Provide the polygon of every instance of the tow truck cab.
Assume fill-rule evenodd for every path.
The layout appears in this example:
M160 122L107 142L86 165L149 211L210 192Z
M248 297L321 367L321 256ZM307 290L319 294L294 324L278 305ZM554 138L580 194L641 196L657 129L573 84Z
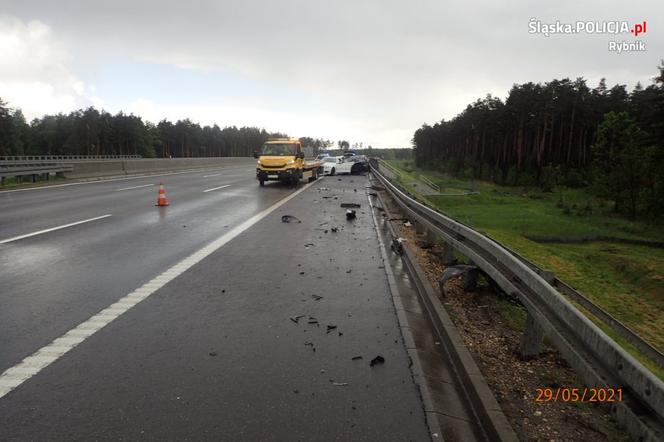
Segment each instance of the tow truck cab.
M262 187L266 181L279 181L292 184L297 184L302 178L307 178L311 181L317 178L322 165L320 161L305 161L303 150L299 139L293 138L269 138L262 147L260 152L255 152L253 157L258 158L256 172L256 177Z

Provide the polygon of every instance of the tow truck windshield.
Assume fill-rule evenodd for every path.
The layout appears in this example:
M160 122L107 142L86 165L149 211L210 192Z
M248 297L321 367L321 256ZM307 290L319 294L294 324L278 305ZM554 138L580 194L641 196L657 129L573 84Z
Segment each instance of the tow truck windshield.
M261 151L262 155L271 156L289 156L296 155L297 153L296 145L287 143L279 144L269 143L271 144L264 144Z

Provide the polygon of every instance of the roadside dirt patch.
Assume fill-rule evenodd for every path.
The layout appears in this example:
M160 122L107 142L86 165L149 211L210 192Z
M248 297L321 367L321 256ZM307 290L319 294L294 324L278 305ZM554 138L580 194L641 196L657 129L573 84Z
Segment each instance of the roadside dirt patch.
M520 305L493 292L487 284L481 284L475 292L464 292L462 281L458 278L453 278L446 283L446 297L439 296L459 331L466 345L477 363L505 414L520 440L537 441L568 441L572 440L595 441L626 441L630 439L611 417L608 407L588 403L556 402L536 402L538 388L583 388L574 372L556 350L545 343L545 349L538 359L523 362L516 353L520 340L525 311ZM406 245L414 254L433 287L438 289L438 279L444 269L439 259L441 251L440 246L429 242L412 227L405 226L406 221L384 191L379 194Z

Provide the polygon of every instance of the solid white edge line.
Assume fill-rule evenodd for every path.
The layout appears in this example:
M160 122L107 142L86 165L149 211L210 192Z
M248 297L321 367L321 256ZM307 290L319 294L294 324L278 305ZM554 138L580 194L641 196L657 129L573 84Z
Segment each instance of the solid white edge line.
M208 192L225 188L230 186L230 183L229 185L225 185L217 187L204 190L203 191L204 193Z
M135 189L148 187L156 185L154 184L144 184L146 185L141 185L137 186L127 187L123 188L115 189L115 191L122 191Z
M317 181L313 181L238 225L217 239L187 257L167 270L98 313L92 316L49 344L36 351L14 366L4 371L0 376L0 399L27 380L38 373L89 337L138 304L141 300L136 300L136 294L140 293L145 298L153 294L173 279L185 272L258 222L313 185ZM34 357L38 357L39 364L34 364ZM81 330L85 330L86 337L82 336Z
M4 240L0 240L0 244L3 244L15 241L34 236L58 230L97 220L113 216L110 214L106 214L106 215L79 221L55 227L34 232L10 238Z

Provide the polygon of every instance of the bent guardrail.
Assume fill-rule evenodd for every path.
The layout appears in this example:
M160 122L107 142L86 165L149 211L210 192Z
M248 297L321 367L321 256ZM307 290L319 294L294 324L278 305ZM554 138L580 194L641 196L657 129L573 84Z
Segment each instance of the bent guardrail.
M664 383L616 343L536 272L497 242L413 199L374 168L373 172L402 209L416 222L444 238L446 242L469 258L500 286L507 293L519 298L533 320L528 323L542 328L569 363L589 386L603 387L608 385L623 388L627 393L624 401L613 405L612 410L617 418L634 438L646 441L655 441L664 439Z

